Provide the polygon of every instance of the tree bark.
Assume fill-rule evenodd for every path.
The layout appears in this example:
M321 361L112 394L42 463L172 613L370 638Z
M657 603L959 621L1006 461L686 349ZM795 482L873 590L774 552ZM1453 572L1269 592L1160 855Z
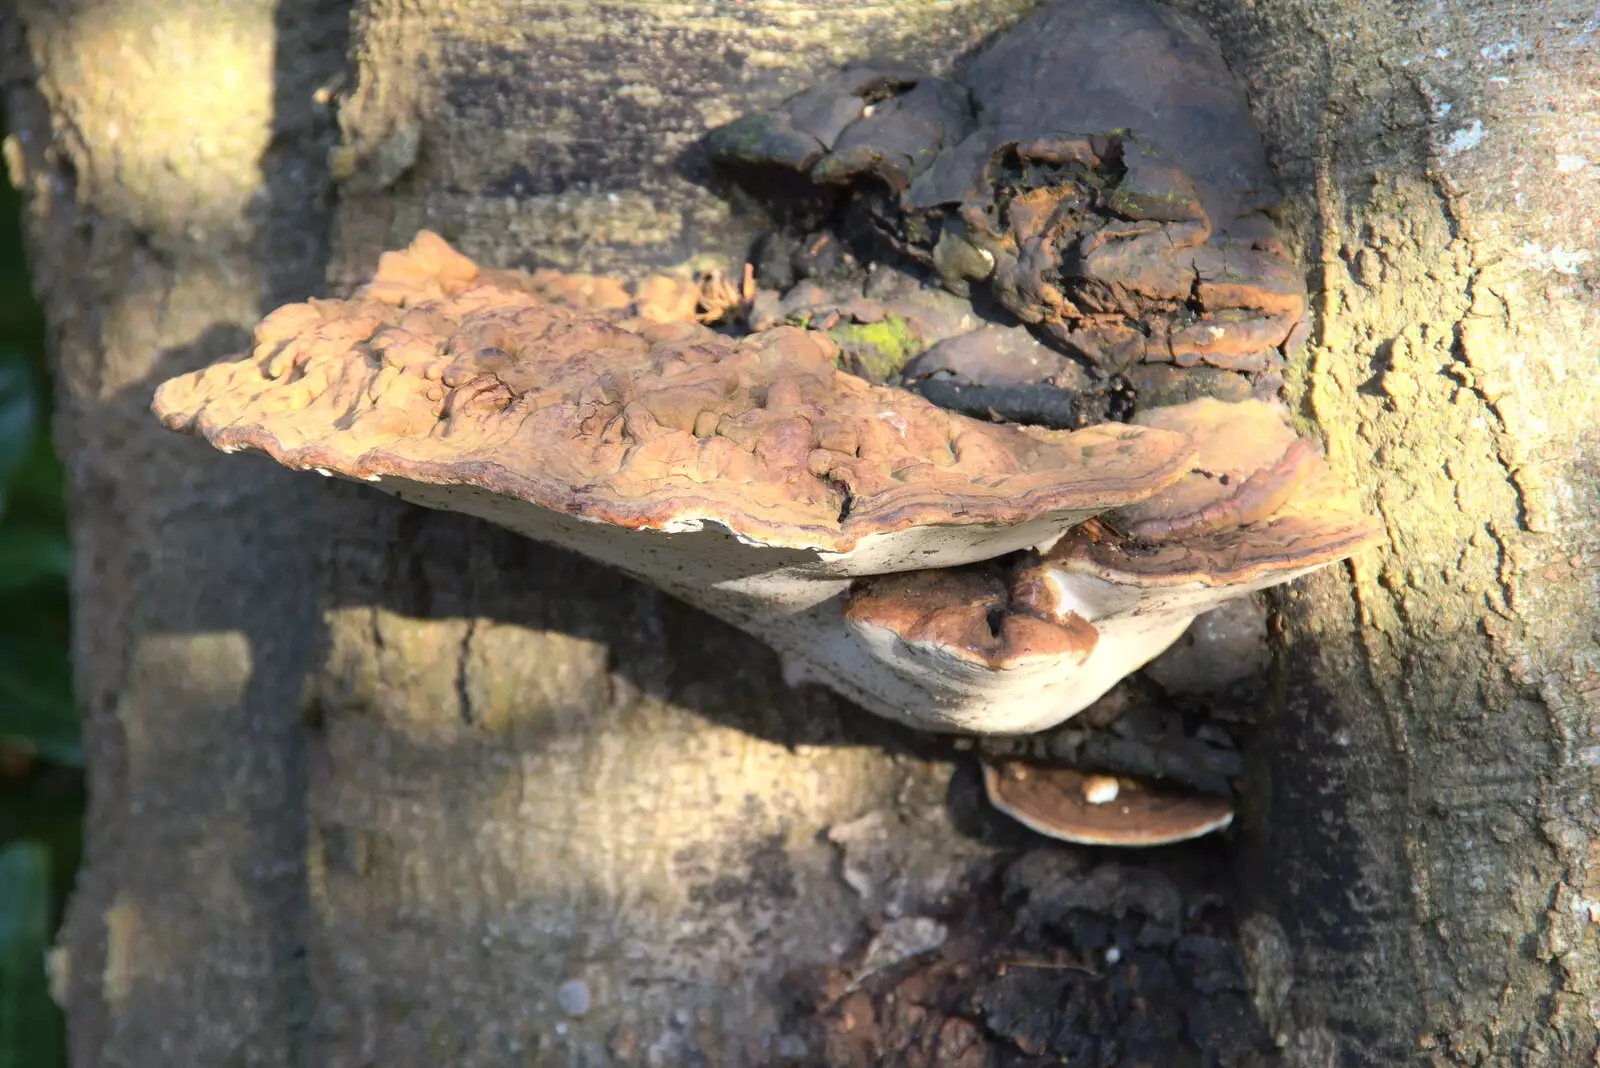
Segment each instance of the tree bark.
M323 160L337 137L333 116L311 97L344 66L346 13L326 2L84 2L8 5L3 37L10 177L28 193L32 275L50 326L59 402L56 439L71 479L76 684L92 771L85 860L53 962L74 1064L301 1064L309 988L304 960L308 894L304 873L305 744L294 711L303 680L319 661L320 544L336 505L263 464L232 471L150 432L148 406L152 385L173 371L222 357L247 340L250 321L275 304L317 290L325 271L330 189Z
M1167 886L1189 906L1164 943L1145 972L1200 951L1199 915L1223 892L1235 906L1215 940L1242 945L1247 993L1267 1030L1230 1052L1196 1014L1204 978L1178 967L1174 1029L1124 1004L1093 1061L1313 1065L1593 1064L1600 1021L1597 664L1600 270L1600 24L1579 0L1509 14L1491 0L1377 7L1348 0L1187 0L1246 85L1288 198L1283 220L1310 275L1318 330L1290 385L1295 409L1388 523L1392 544L1278 598L1278 663L1235 836L1109 867L1101 855L1047 847L985 813L972 769L949 744L889 726L819 692L786 690L770 654L743 636L621 576L492 528L169 439L145 412L156 382L242 348L253 320L283 301L351 283L426 225L485 262L621 270L739 254L753 224L718 195L692 146L704 128L783 97L843 60L873 55L938 69L1027 11L1027 0L517 4L204 0L20 0L6 25L8 165L30 196L32 255L59 368L59 443L73 480L78 679L94 783L87 858L56 960L76 1065L369 1065L908 1063L1037 1063L1027 1012L1060 1031L1065 977L991 968L983 944L1017 937L1101 947L1082 927L1044 921L1056 886ZM950 934L940 960L974 962L967 1002L877 985L866 1003L809 998L796 970L860 960L870 941L908 917L938 918Z
M1242 867L1259 898L1285 924L1297 982L1285 1005L1296 1053L1305 1063L1590 1064L1596 1053L1600 879L1595 619L1597 410L1597 241L1600 237L1596 19L1577 5L1371 5L1213 3L1203 9L1247 86L1289 198L1318 308L1318 335L1293 391L1337 462L1366 487L1391 533L1389 552L1356 558L1345 575L1321 575L1284 601L1287 681L1258 765L1257 809Z

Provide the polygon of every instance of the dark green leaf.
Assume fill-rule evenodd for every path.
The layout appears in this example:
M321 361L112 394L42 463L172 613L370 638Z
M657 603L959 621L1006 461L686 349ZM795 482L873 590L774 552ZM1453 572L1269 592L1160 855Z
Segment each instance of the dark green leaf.
M68 544L63 536L51 531L29 526L0 526L0 594L28 587L43 581L64 579L67 575L69 560Z
M81 850L81 822L84 803L82 770L44 763L36 763L24 770L14 764L0 780L0 844L25 839L43 842L49 847L55 874L56 903L61 904L61 891L70 887L73 876L73 864Z
M51 443L48 424L40 422L36 428L31 445L20 466L13 474L7 494L10 502L6 519L23 521L31 525L49 525L59 527L65 526L64 491L64 475Z
M12 345L0 345L0 515L4 514L5 490L30 450L38 414L34 382L22 350Z
M58 1009L50 997L45 958L51 938L50 856L48 851L40 842L18 841L0 851L0 1068L40 1068L61 1063L62 1030Z
M70 640L69 607L67 603L65 582L44 582L0 595L0 646L10 641L49 644L65 649Z
M41 756L57 763L79 767L83 761L79 715L72 695L70 666L65 650L58 647L13 641L0 642L0 736L28 745Z

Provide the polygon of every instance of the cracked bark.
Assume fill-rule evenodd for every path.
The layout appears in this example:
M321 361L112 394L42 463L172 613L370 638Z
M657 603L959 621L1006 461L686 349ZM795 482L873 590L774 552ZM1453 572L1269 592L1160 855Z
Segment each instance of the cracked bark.
M637 584L491 529L165 438L144 412L154 382L236 349L259 313L323 284L345 285L426 223L487 262L610 268L728 254L745 235L683 155L698 130L782 97L843 58L872 52L937 66L1028 4L790 4L599 5L556 22L498 2L358 5L339 150L316 90L339 84L347 11L315 0L86 0L54 5L22 0L4 24L10 164L28 191L36 281L51 320L75 516L78 675L94 783L88 858L60 955L77 1065L485 1064L772 1063L784 1032L774 980L789 966L837 957L881 908L843 885L824 828L881 810L909 829L879 893L914 906L959 886L962 868L1016 842L983 823L951 756L817 695L785 692L769 653ZM1596 1046L1600 856L1596 854L1600 390L1594 371L1600 236L1600 63L1592 5L1559 0L1519 12L1485 0L1435 7L1312 0L1188 0L1243 78L1289 199L1283 215L1318 302L1316 335L1292 385L1298 411L1389 523L1395 544L1278 600L1279 684L1257 745L1232 861L1258 1003L1293 1064L1591 1064ZM587 983L593 1011L565 1018L555 993L570 978Z
M1597 323L1595 265L1558 251L1592 248L1600 219L1581 194L1600 179L1594 167L1571 168L1572 146L1594 138L1592 16L1551 4L1534 13L1485 6L1392 9L1379 21L1337 5L1285 4L1251 12L1213 3L1205 6L1246 84L1288 187L1320 305L1318 340L1296 388L1336 459L1369 487L1396 543L1391 553L1355 560L1346 583L1324 576L1284 605L1291 671L1259 793L1271 797L1271 820L1253 826L1254 859L1286 875L1274 900L1298 953L1298 1048L1309 1063L1587 1063L1595 1047L1595 894L1594 689L1596 382L1588 371Z

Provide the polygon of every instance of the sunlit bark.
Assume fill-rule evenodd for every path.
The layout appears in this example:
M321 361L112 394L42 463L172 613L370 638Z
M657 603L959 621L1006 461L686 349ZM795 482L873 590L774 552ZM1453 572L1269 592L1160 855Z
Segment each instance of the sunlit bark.
M891 902L912 911L960 889L969 866L1027 840L986 821L966 764L818 693L787 691L769 654L752 642L622 577L484 526L169 439L145 412L155 382L240 348L260 312L324 285L347 285L425 224L487 262L615 268L729 254L747 237L687 151L705 127L776 99L841 61L874 53L942 65L1030 5L974 1L678 3L369 2L350 19L352 70L343 73L347 11L311 0L21 0L5 27L10 165L28 192L36 282L51 320L75 519L77 659L94 783L88 858L57 959L77 1065L766 1064L807 1049L776 985L788 970L856 950ZM1391 547L1315 579L1279 603L1281 655L1234 846L1154 861L1232 864L1256 1002L1294 1064L1590 1064L1596 1045L1598 691L1600 219L1600 26L1586 3L1381 5L1345 0L1216 0L1183 4L1212 29L1247 88L1288 198L1283 220L1311 277L1317 331L1291 384L1297 411L1391 527ZM865 897L843 879L828 829L875 811L897 835Z

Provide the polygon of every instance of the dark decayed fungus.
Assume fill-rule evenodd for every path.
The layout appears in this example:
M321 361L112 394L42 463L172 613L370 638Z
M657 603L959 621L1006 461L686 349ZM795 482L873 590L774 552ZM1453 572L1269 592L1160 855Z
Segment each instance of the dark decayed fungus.
M1267 404L1205 401L1146 414L1147 426L1107 424L1072 432L978 422L836 369L837 349L821 334L784 327L734 340L691 322L649 322L618 299L605 314L578 314L537 295L550 284L516 272L483 272L433 234L422 235L407 252L386 254L373 281L350 298L285 306L259 324L254 352L166 382L153 403L165 426L200 435L222 450L259 449L287 466L363 480L413 502L473 514L615 566L749 631L871 711L925 728L993 732L1035 731L1069 717L1170 644L1197 613L1229 597L1288 579L1350 553L1375 539L1375 526L1340 498L1322 461ZM1079 524L1105 515L1097 536Z
M986 792L995 807L1032 829L1047 836L1079 844L1118 846L1153 846L1185 841L1229 826L1234 812L1228 799L1183 791L1162 789L1127 777L1087 774L1078 770L1006 760L982 763Z
M825 226L846 236L865 258L907 260L956 293L982 295L1102 376L1127 375L1143 399L1188 388L1209 395L1271 394L1281 367L1302 336L1307 302L1304 282L1268 213L1280 199L1245 97L1215 42L1187 15L1161 4L1132 0L1063 0L1045 6L940 79L911 71L847 70L764 113L742 117L707 136L709 155L758 193L771 189L775 208L833 197ZM793 195L796 177L817 191L811 199ZM1163 368L1195 370L1181 387ZM814 212L792 222L806 229L817 222Z

